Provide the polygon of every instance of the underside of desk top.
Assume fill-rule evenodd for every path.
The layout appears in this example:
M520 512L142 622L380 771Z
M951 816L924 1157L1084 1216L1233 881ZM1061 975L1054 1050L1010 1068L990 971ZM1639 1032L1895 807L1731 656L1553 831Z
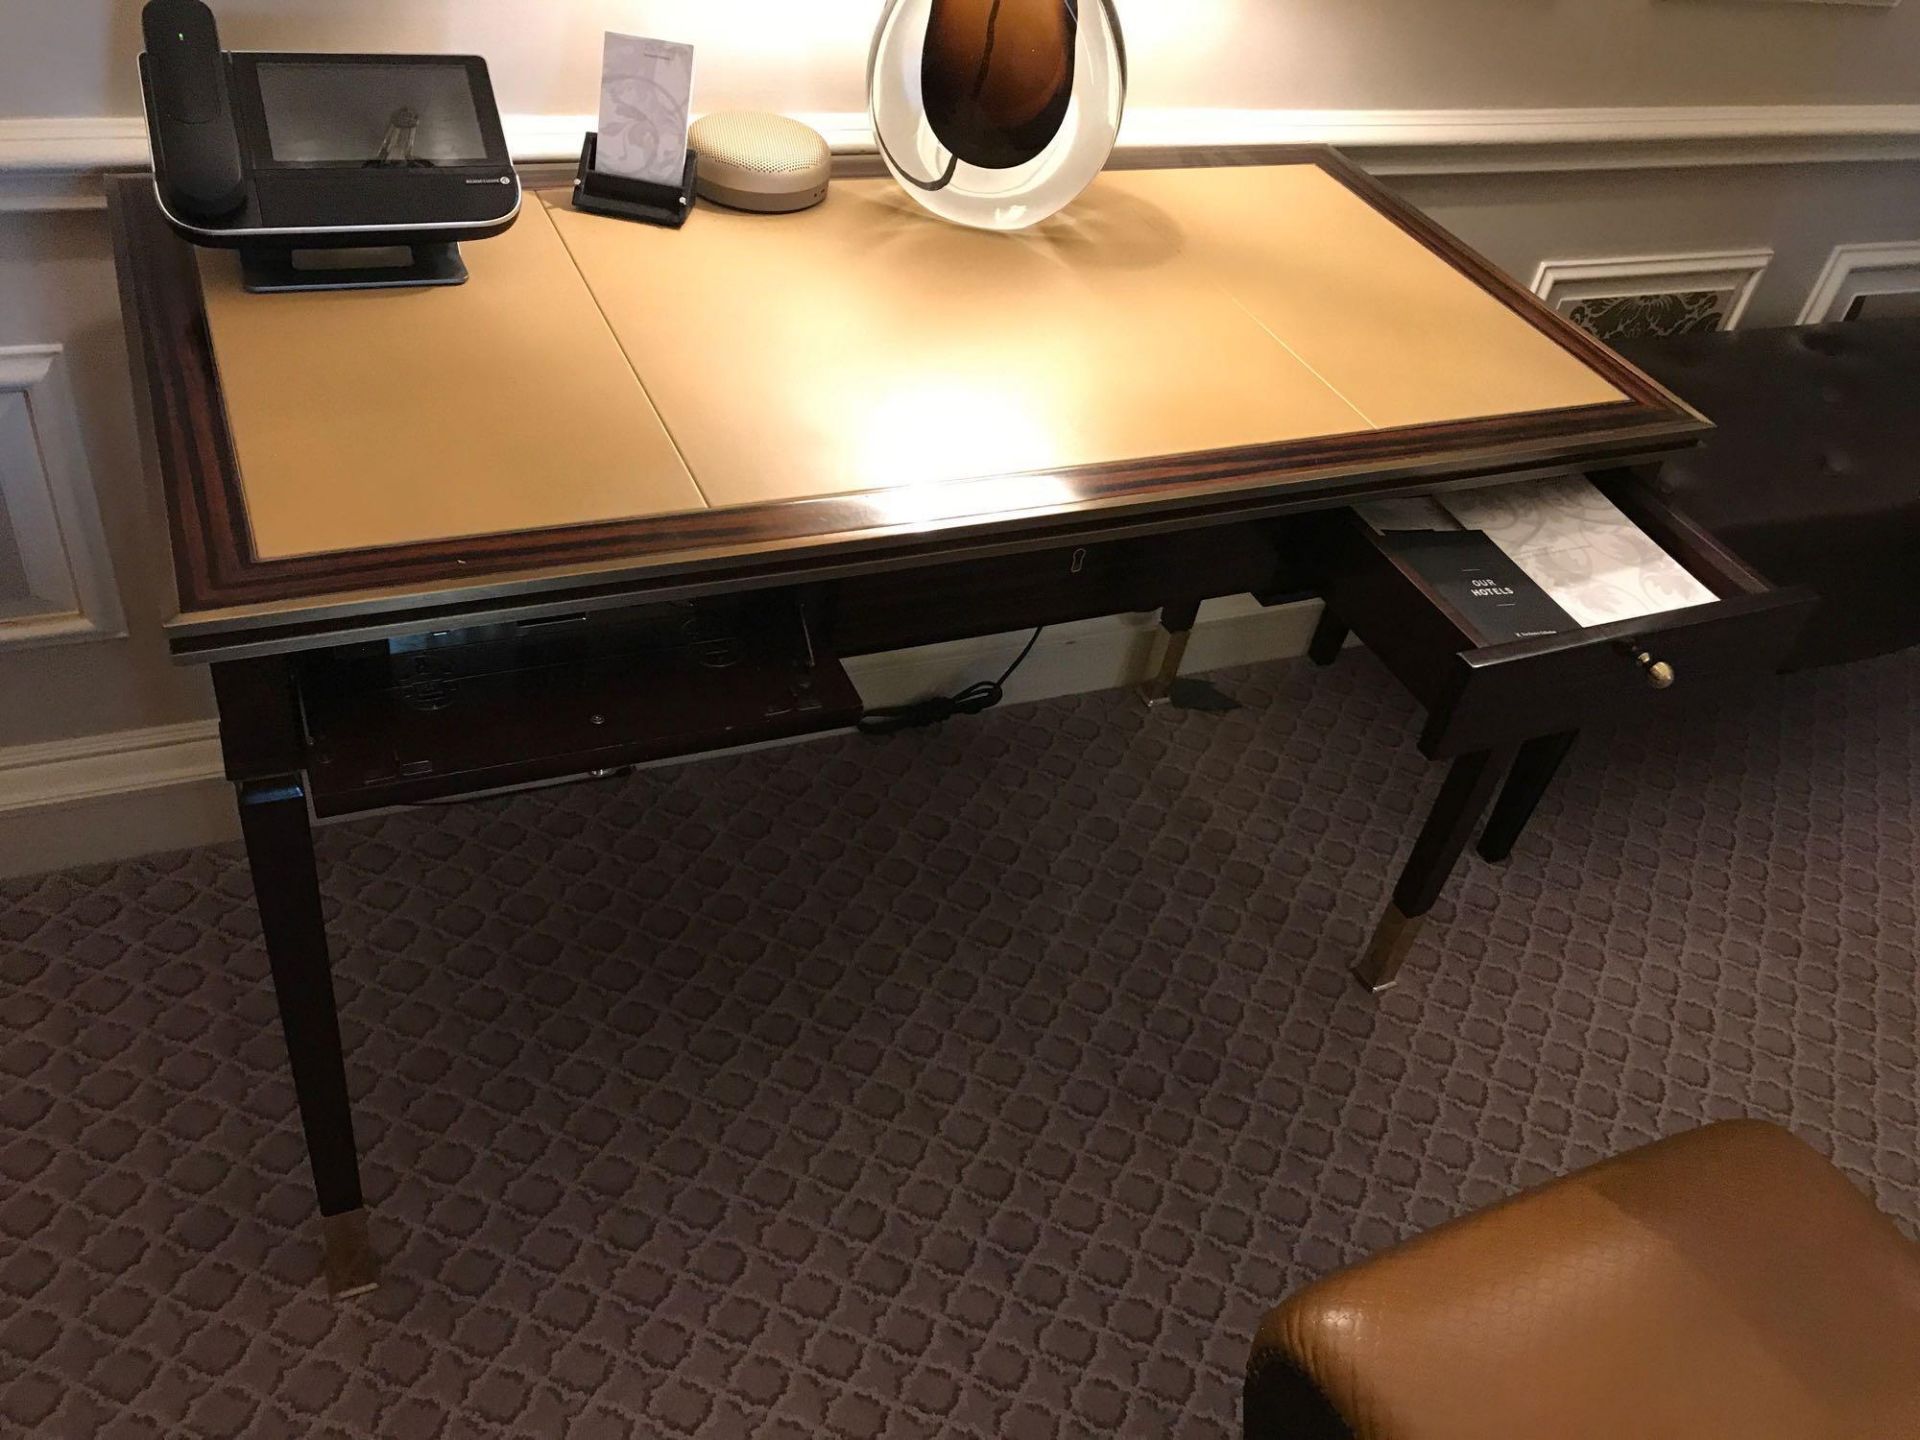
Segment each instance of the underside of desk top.
M460 589L480 576L703 563L1052 521L1097 507L1178 508L1374 476L1435 478L1668 448L1707 427L1698 416L1326 151L1300 151L1268 166L1111 171L1061 217L1017 236L969 231L931 220L885 180L841 180L816 210L765 218L701 208L679 233L575 212L560 194L533 195L507 235L464 247L472 280L451 290L247 296L232 254L186 251L123 189L114 204L162 452L185 441L170 475L183 611L290 607L352 590ZM207 322L183 343L168 319L199 307Z

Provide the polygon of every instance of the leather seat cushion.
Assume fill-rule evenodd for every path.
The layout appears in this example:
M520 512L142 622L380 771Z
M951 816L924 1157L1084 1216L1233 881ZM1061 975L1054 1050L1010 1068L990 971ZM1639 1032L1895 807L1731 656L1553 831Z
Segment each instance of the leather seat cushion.
M1741 1121L1714 1126L1647 1147L1449 1225L1309 1288L1270 1314L1257 1337L1249 1370L1249 1440L1348 1434L1363 1440L1702 1440L1836 1440L1920 1435L1920 1250L1817 1153L1776 1126Z
M1703 448L1666 465L1660 484L1670 498L1775 585L1812 584L1823 601L1789 668L1863 658L1920 644L1920 403L1920 318L1660 338L1621 343L1620 351L1713 420L1719 428Z

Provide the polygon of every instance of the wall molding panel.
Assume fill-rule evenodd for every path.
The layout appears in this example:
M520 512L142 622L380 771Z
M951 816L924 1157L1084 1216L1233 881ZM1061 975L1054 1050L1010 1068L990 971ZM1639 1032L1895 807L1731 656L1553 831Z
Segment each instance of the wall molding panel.
M98 178L107 172L147 168L150 162L143 120L139 117L25 117L0 119L0 211L95 209L105 206Z
M1880 294L1920 292L1920 241L1849 244L1834 248L1797 321L1801 324L1816 324L1845 319L1857 298Z
M1336 144L1376 175L1526 173L1920 159L1920 105L1837 105L1829 106L1643 107L1472 110L1137 109L1128 113L1121 139L1122 148L1199 148L1300 143ZM98 179L102 173L142 169L149 161L143 122L138 116L0 118L0 211L93 208L103 204ZM517 162L575 161L590 115L507 115L507 136ZM838 154L872 153L872 136L864 112L825 112L799 115L824 133Z
M62 345L0 347L0 494L30 598L20 603L0 603L0 650L123 637L127 630L74 399L66 374Z

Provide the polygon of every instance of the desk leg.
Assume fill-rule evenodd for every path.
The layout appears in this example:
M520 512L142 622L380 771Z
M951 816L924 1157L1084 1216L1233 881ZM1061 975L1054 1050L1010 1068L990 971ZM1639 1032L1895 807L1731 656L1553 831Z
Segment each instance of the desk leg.
M1139 694L1149 708L1157 708L1171 702L1174 683L1178 677L1197 617L1199 602L1181 602L1162 607L1159 626L1166 633L1156 674L1141 686Z
M370 1290L378 1283L377 1265L369 1242L325 927L304 787L298 775L240 782L237 786L242 827L322 1220L325 1276L331 1294L343 1296Z
M1354 973L1375 994L1391 987L1417 940L1425 917L1437 900L1513 756L1512 750L1475 752L1455 759L1411 854L1388 909Z
M1308 657L1316 666L1329 667L1336 661L1349 635L1349 628L1336 614L1330 605L1326 605L1309 644Z
M1578 736L1575 731L1529 739L1521 748L1477 846L1481 857L1497 864L1506 861Z

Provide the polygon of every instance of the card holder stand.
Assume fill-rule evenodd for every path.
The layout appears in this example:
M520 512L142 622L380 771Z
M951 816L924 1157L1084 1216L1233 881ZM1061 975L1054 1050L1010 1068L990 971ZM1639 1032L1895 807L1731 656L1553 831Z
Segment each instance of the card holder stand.
M678 229L684 224L694 202L698 156L689 148L682 179L676 188L602 173L595 169L597 154L597 133L587 132L571 196L574 208L587 212L644 222Z

